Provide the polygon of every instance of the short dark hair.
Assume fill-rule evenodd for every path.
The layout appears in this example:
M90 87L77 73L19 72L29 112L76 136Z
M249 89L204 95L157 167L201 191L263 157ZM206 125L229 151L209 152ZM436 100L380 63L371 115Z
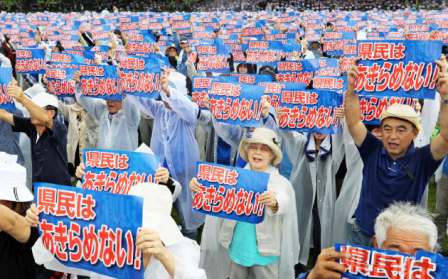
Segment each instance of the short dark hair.
M50 105L48 105L44 108L47 110L51 110L55 111L55 115L53 117L54 120L57 116L58 114L58 108Z

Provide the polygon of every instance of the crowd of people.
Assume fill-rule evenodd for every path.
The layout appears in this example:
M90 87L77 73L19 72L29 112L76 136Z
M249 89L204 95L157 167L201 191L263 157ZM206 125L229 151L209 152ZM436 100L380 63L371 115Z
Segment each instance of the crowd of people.
M129 194L144 199L143 228L137 235L136 249L142 252L145 278L282 279L323 279L340 278L347 269L340 261L354 256L349 253L335 250L335 243L344 243L414 255L418 250L441 254L448 221L448 162L443 162L448 153L448 64L441 48L434 62L438 69L434 77L435 99L413 99L414 106L396 103L382 109L378 125L365 124L360 117L362 105L355 88L359 79L361 58L354 58L344 72L344 55L332 55L323 49L325 33L335 31L339 21L359 21L348 33L354 33L353 43L360 43L381 26L403 34L401 42L414 43L405 19L431 20L442 19L438 24L443 25L448 12L403 9L410 5L381 0L353 1L311 1L293 0L281 3L256 0L198 4L192 4L191 9L202 13L189 14L187 32L174 29L174 17L188 14L152 13L165 10L165 3L132 2L130 7L122 7L119 2L95 2L97 12L70 13L0 14L6 24L0 28L3 34L0 56L1 68L12 68L13 76L4 93L15 102L17 110L0 110L0 278L110 278L91 271L62 267L48 252L38 231L40 213L33 193L34 183L42 182L72 187L87 174L83 150L92 148L134 152L144 143L160 158L160 167L154 172L158 184L146 183L133 186ZM199 97L192 88L193 78L247 74L265 78L273 83L281 82L278 68L264 63L235 62L233 54L228 56L229 73L219 73L200 70L194 51L202 42L192 42L194 30L206 18L218 19L212 40L227 35L237 35L234 45L246 45L250 42L267 40L269 35L294 33L293 38L281 44L294 46L294 51L282 53L280 61L337 60L339 77L344 76L346 80L343 105L335 109L334 115L340 128L340 134L280 129L280 122L287 113L285 108L275 106L267 96L260 97L260 120L255 127L224 123L215 116L210 95ZM19 73L17 51L24 48L19 40L14 40L14 24L24 26L27 33L32 33L38 49L44 49L48 65L52 64L52 53L67 53L74 47L63 40L54 41L49 29L57 27L61 36L68 21L79 20L77 47L89 53L96 46L108 46L108 57L92 54L94 64L116 66L117 75L125 79L118 54L131 55L131 31L123 29L120 19L140 17L137 33L146 32L157 41L146 52L168 63L162 69L159 99L122 93L122 101L111 98L91 98L82 91L80 70L74 74L75 90L73 97L58 97L50 93L49 82L46 75ZM193 197L204 192L195 165L199 161L231 166L269 175L267 190L260 194L258 202L264 206L264 221L256 224L199 213L192 209ZM428 185L434 174L437 185L436 215L432 216L427 209ZM105 19L101 24L112 25L107 38L93 40L94 20ZM443 40L441 27L427 32L426 40ZM260 24L264 25L261 37L246 34L245 30ZM307 22L323 16L322 26L310 33ZM164 19L157 30L148 29L149 18ZM31 26L39 17L49 18L46 28ZM307 90L313 90L313 79L304 80ZM424 1L425 8L437 8L435 2ZM171 216L173 207L179 218L178 225ZM78 8L63 4L60 12ZM141 13L126 12L133 9L149 10ZM387 19L388 25L378 25L379 19ZM158 219L145 211L159 213ZM232 19L238 27L230 28Z

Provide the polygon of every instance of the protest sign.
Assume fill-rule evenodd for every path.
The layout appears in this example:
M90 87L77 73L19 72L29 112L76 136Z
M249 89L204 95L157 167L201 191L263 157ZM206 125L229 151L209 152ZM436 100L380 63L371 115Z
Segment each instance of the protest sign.
M137 233L142 224L143 199L139 197L119 195L45 183L34 183L34 192L36 199L36 205L40 213L38 229L44 246L59 262L68 267L83 269L107 276L123 278L143 278L144 272L142 253L136 250L135 242Z
M12 74L12 68L10 68L0 67L0 109L11 110L16 110L16 105L15 107L14 99L8 95L7 90L8 85L11 83L13 75Z
M248 48L246 60L247 63L260 64L264 65L277 66L277 61L281 61L282 47L282 43L277 41L249 41Z
M338 119L335 115L335 109L341 106L343 102L343 95L333 91L315 90L300 90L296 91L288 90L283 90L281 96L279 105L285 114L279 120L279 125L280 129L300 131L301 132L316 132L326 134L338 134L340 130Z
M73 78L77 70L78 69L60 69L47 67L46 69L47 87L49 92L59 97L74 97L76 88L76 82Z
M123 91L128 94L154 99L158 98L161 88L161 78L162 72L161 67L165 66L165 62L155 57L149 58L150 57L128 56L120 56L121 70L121 86Z
M122 100L121 91L121 80L117 73L117 66L109 66L87 65L79 65L79 69L81 73L80 79L83 94L89 97L117 100L120 101Z
M45 74L46 61L45 54L45 49L16 49L16 68L18 73L39 74Z
M410 97L415 98L434 99L436 91L434 79L437 75L439 70L438 66L433 61L439 60L442 47L442 42L438 41L404 41L362 41L358 42L358 53L362 60L358 62L358 66L359 74L356 80L355 91L358 94L379 96L377 97L390 96Z
M231 47L227 45L217 44L213 44L209 45L202 45L196 46L195 50L196 50L198 57L199 61L197 64L197 72L208 72L225 73L229 73L230 69L228 61L229 57L230 57Z
M247 127L258 127L260 122L261 114L261 98L264 93L265 89L263 86L243 84L241 83L233 83L213 82L211 86L212 87L209 94L210 98L210 111L220 123L221 122Z
M275 109L277 109L279 105L280 97L283 90L301 90L306 88L305 84L301 83L292 83L270 82L259 82L258 85L262 86L266 86L265 87L264 95L267 95L267 99L274 108Z
M144 35L140 34L130 34L129 37L128 49L127 49L129 54L135 54L139 53L141 54L154 53L154 45L155 41L154 37L149 35L149 34Z
M330 90L335 91L339 93L345 93L347 88L347 77L343 76L332 77L330 76L315 76L313 79L313 89L320 90Z
M416 103L419 101L416 99L405 97L382 97L368 96L362 95L364 96L359 96L359 100L361 112L361 117L364 124L377 125L381 125L381 115L384 110L387 110L388 107L396 103L408 105L415 109Z
M202 193L195 193L193 200L193 211L203 213L222 218L235 220L255 224L261 223L264 219L264 204L259 203L259 196L267 190L268 183L270 174L239 168L203 162L197 162L197 181L202 184L201 189Z
M249 74L241 74L233 73L232 76L238 77L238 82L251 85L256 85L261 82L272 82L272 77L267 75Z
M338 62L337 59L308 59L301 61L285 61L277 62L278 77L278 81L282 82L286 82L305 83L307 86L314 76L338 76L340 75Z
M445 278L448 271L448 259L439 254L421 250L416 252L415 256L391 250L384 250L355 245L342 244L336 243L334 248L338 252L346 252L352 256L348 259L336 260L346 267L346 272L342 274L342 278L353 279L381 278L388 279L406 279L410 278L429 279L440 279Z
M346 44L352 43L355 38L355 33L353 32L338 32L326 31L324 34L324 40L323 51L327 53L327 55L341 55L345 52L344 51L343 49Z
M340 65L340 70L341 74L343 73L347 73L350 68L351 68L353 61L357 56L358 52L357 51L357 44L346 44L343 49L344 53L343 54L343 59L341 67Z
M244 54L244 53L248 47L248 44L231 44L231 51L235 63L244 62L246 61L246 57Z
M193 93L196 98L196 102L200 109L208 110L206 109L208 109L202 102L202 101L206 94L209 94L210 92L212 82L216 81L233 83L238 82L238 77L233 76L207 77L201 77L195 76L197 77L193 77L192 84L193 82Z
M117 194L123 194L127 195L131 187L141 183L156 183L154 178L155 174L155 170L159 168L159 156L144 153L97 149L84 149L84 156L85 174L83 178L82 188L99 191L105 191Z
M178 32L178 34L182 34L189 33L190 29L190 19L191 15L189 14L184 14L178 15L180 14L176 15L173 15L172 20L173 18L172 28Z
M79 64L93 64L91 60L75 54L67 53L61 53L53 52L51 55L51 65L56 68L60 68L77 69L79 68Z
M108 59L108 55L109 47L106 45L98 45L93 47L89 50L92 52L94 52L94 54L99 55L101 57L102 61L107 61Z

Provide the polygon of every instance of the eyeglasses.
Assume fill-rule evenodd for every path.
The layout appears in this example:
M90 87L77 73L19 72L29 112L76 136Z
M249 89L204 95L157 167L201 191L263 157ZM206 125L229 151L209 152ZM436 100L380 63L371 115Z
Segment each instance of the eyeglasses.
M269 152L271 151L270 147L269 147L265 145L258 146L257 144L250 144L249 147L250 150L255 150L253 151L260 150L263 152Z

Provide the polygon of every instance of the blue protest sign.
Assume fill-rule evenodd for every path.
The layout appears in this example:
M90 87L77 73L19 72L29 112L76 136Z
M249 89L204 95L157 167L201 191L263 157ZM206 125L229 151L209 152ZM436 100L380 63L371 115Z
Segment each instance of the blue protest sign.
M227 45L215 44L209 45L202 45L196 46L195 51L196 49L199 61L197 65L197 72L208 72L225 73L229 73L230 69L228 61L226 61L230 58L231 47Z
M243 62L243 64L246 60L246 56L244 54L244 53L248 47L248 44L231 44L231 54L232 52L234 62L237 63Z
M95 55L93 52L89 51L84 51L71 49L67 49L66 52L67 53L76 55L85 58L84 62L81 63L88 64L93 64L94 62Z
M73 78L77 70L78 69L69 69L71 68L64 69L46 67L46 77L48 81L47 86L49 92L59 97L75 97L76 82Z
M99 191L104 191L119 194L127 195L131 187L143 183L158 183L155 179L155 170L159 168L159 156L145 153L98 149L84 149L84 156L85 174L83 178L82 188Z
M267 95L267 99L276 110L278 108L281 94L283 91L300 90L305 89L306 85L302 83L292 83L272 82L259 82L258 85L266 87L265 88L264 95Z
M249 63L276 66L277 61L281 61L282 47L282 43L277 41L249 41L249 48L247 54L246 62Z
M285 114L279 120L279 125L280 129L293 130L301 132L316 132L326 134L339 134L340 130L338 119L335 115L335 109L341 106L343 102L343 95L333 91L313 90L299 90L295 91L287 90L282 91L279 105Z
M16 110L16 105L15 107L14 99L8 95L7 90L7 86L11 83L13 75L12 74L12 68L10 68L0 67L0 109L11 110Z
M79 64L92 64L90 59L77 55L69 53L66 53L52 52L51 57L51 65L56 68L62 68L77 69L79 68Z
M381 118L382 112L392 105L396 103L408 105L415 109L418 99L415 99L407 97L380 97L361 95L363 96L359 96L359 100L361 112L361 118L364 124L377 125L381 125Z
M136 250L135 244L137 232L142 225L143 199L139 197L120 195L46 183L34 183L34 192L36 199L36 205L40 213L38 229L41 236L43 244L57 260L67 267L77 268L92 271L96 273L117 278L143 278L144 274L143 259L140 252Z
M288 82L305 83L308 85L310 81L315 76L340 76L339 67L337 59L307 59L302 61L285 61L277 62L278 78L280 82Z
M121 79L121 86L124 93L154 99L158 98L161 88L161 78L162 72L161 67L165 66L165 62L163 60L153 57L151 58L135 56L120 56L121 72L122 72Z
M264 219L264 205L259 202L260 195L266 191L270 175L271 174L239 168L203 162L198 161L197 164L197 179L201 186L202 193L195 193L193 200L193 211L202 213L222 218L229 219L255 224L261 223Z
M398 96L431 99L435 99L436 87L434 80L438 73L439 68L433 61L439 60L442 47L442 42L438 41L393 41L362 41L358 42L358 54L362 59L358 64L359 75L356 80L355 91L358 94L380 96Z
M46 61L44 49L16 49L16 68L18 73L39 74L45 74Z
M343 49L346 44L352 43L355 38L355 33L353 32L338 32L326 31L324 34L324 42L323 51L327 53L329 55L342 55L343 53Z
M335 252L346 252L352 256L348 259L336 260L346 267L346 272L342 274L342 278L353 279L381 278L388 279L414 278L429 279L440 279L445 278L448 273L448 259L439 254L421 250L416 252L415 256L391 250L384 250L356 245L352 245L335 243Z
M93 52L101 57L102 61L107 61L108 59L108 55L109 47L106 45L99 45L91 48L90 51Z
M136 54L138 53L143 54L154 53L154 45L155 41L154 37L149 35L149 34L145 35L137 34L131 34L127 49L129 54Z
M322 90L328 90L335 91L339 93L345 93L347 88L347 77L345 76L338 76L334 77L328 76L315 76L313 79L313 89Z
M231 75L234 76L238 77L238 82L251 85L256 85L261 82L272 82L272 77L267 75L249 74L239 74L235 73Z
M79 69L81 73L80 80L81 81L82 93L87 96L96 98L109 99L121 101L122 100L121 89L121 82L120 78L117 73L117 66L83 65L79 64Z
M172 26L173 30L182 31L182 30L185 31L189 32L190 28L190 19L191 15L189 14L184 14L182 15L174 15L172 19L173 19L173 24ZM178 34L182 34L186 32L181 32Z
M228 83L233 83L238 82L238 77L232 76L207 77L194 76L192 81L193 85L193 93L196 98L196 102L200 109L208 110L206 109L208 109L202 102L202 101L205 96L205 95L210 93L211 87L212 82L217 81Z
M265 89L263 86L234 83L212 82L211 89L209 94L210 98L210 111L220 123L221 122L247 127L258 127L260 123L261 113L261 98L264 93Z

